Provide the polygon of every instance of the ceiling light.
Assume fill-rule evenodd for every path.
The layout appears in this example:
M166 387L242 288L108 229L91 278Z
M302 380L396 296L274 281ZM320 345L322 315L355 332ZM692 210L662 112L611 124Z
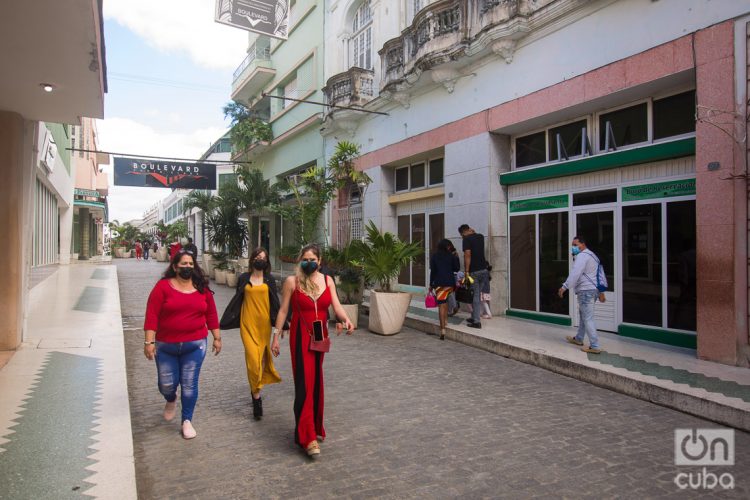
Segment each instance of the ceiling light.
M41 83L39 84L45 92L52 92L55 88L56 87L52 84L48 83Z

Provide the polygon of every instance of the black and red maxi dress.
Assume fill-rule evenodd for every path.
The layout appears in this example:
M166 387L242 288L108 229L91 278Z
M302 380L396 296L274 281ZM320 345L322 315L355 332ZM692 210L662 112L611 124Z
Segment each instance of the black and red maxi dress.
M314 320L322 320L324 335L328 336L327 311L333 301L326 277L326 288L316 301L299 289L295 289L290 299L292 311L290 330L290 349L294 378L295 392L294 409L296 425L295 434L295 442L305 448L319 436L325 438L323 419L324 410L323 353L309 350L310 339Z

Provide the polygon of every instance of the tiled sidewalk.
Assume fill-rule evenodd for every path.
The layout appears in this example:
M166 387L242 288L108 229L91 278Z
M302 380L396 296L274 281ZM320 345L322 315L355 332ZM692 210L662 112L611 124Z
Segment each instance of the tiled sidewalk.
M600 331L602 349L606 352L599 355L583 353L579 347L567 343L564 336L576 334L574 328L553 325L501 316L482 321L482 329L469 328L465 322L466 314L460 314L450 319L447 338L504 356L532 364L575 378L750 432L750 369L725 365L697 359L694 350L664 345L625 337ZM436 335L439 329L436 310L425 309L421 299L412 301L406 321L407 325Z
M10 498L80 498L81 494L93 497L127 499L136 498L134 465L117 273L116 267L103 262L61 266L31 290L27 332L25 342L0 372L0 496L6 495Z

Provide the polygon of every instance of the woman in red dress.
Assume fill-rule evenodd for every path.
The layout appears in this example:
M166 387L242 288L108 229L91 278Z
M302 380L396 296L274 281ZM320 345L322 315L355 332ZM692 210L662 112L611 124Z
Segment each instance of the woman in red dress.
M322 442L326 435L323 424L324 394L323 372L322 368L324 353L310 349L311 337L315 327L315 322L320 322L324 336L328 337L327 314L328 308L332 305L336 316L344 325L349 335L353 332L353 325L339 302L333 280L319 272L320 262L320 248L316 245L308 245L301 250L298 259L299 264L295 277L291 277L284 282L282 300L275 327L272 332L273 336L271 350L275 356L279 356L280 348L278 334L282 328L289 312L291 311L290 348L295 388L294 410L296 423L295 442L301 446L312 459L320 455L318 436Z

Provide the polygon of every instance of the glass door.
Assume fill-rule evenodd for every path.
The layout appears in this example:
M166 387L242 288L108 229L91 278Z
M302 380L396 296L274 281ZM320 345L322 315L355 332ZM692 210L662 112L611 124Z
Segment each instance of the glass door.
M573 234L581 237L586 240L588 248L596 254L604 268L608 283L608 289L605 293L606 302L602 303L598 302L595 307L595 318L597 329L607 331L617 332L617 319L616 269L616 260L615 251L617 247L615 239L618 233L615 229L615 223L614 210L585 211L575 211ZM575 310L573 321L577 327L579 321L575 297L571 297L571 310Z

